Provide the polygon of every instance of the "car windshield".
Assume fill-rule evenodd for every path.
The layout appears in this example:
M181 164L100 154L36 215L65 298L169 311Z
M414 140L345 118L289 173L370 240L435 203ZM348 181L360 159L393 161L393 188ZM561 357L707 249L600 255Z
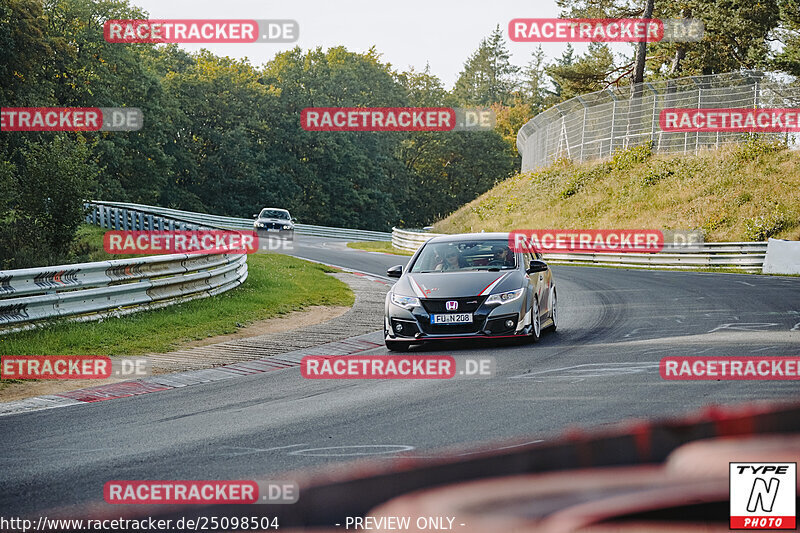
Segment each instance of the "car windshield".
M492 239L490 240L459 241L428 243L422 250L409 271L414 272L443 272L496 269L512 269L516 267L515 254L510 250L506 239Z
M290 219L290 215L287 211L272 209L263 209L258 217L263 218L267 218L286 219L286 220Z

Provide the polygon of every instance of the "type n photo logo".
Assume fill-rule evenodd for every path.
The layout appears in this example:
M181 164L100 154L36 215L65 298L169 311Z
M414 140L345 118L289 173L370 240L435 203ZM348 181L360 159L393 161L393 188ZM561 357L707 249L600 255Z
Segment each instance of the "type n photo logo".
M797 463L730 463L730 529L779 530L787 529L792 530L796 528L796 497L797 479L796 475Z

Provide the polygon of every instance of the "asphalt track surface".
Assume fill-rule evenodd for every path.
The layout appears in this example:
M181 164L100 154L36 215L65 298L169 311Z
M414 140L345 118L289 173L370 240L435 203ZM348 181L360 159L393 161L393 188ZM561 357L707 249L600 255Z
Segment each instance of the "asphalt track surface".
M560 331L545 333L539 344L476 344L417 349L413 353L495 357L498 371L494 378L437 380L304 380L296 368L116 400L0 417L0 516L38 515L42 510L75 506L101 500L104 482L116 479L280 479L280 472L367 457L396 457L398 453L424 458L445 447L456 455L471 445L514 438L524 442L552 439L567 427L597 427L632 417L650 419L680 414L708 404L729 404L768 399L789 399L798 397L798 381L663 381L658 374L658 362L664 356L800 356L800 278L554 266L560 306ZM338 241L300 236L294 255L385 276L386 267L406 262L408 258L351 250ZM376 313L375 331L382 329L382 317ZM365 353L388 354L384 348Z

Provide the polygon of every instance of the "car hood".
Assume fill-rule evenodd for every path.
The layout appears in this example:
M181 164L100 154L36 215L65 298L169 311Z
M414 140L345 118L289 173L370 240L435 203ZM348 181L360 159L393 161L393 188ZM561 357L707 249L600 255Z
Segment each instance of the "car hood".
M393 289L396 294L429 298L451 298L484 295L519 288L521 285L520 274L518 270L509 270L505 271L479 271L435 273L408 273L402 276Z

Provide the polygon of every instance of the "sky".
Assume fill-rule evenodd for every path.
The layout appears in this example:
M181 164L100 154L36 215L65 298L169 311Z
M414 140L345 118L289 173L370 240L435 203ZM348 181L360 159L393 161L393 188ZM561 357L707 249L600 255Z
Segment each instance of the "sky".
M130 0L131 4L145 9L153 19L294 19L300 24L299 41L291 44L258 43L246 44L180 44L183 48L194 51L204 47L218 55L249 59L256 66L271 60L277 53L299 46L304 49L319 47L327 48L341 45L354 52L365 52L374 44L385 62L391 63L396 70L423 70L428 63L432 73L441 79L447 89L451 89L469 56L477 49L482 38L487 37L499 23L506 37L513 64L524 67L539 44L509 42L507 31L508 22L514 18L557 18L559 11L554 0L404 0L394 2L370 0ZM560 56L566 47L566 43L542 43L547 60ZM630 45L619 44L612 46L616 53L629 53ZM586 44L575 44L576 52L585 50Z

